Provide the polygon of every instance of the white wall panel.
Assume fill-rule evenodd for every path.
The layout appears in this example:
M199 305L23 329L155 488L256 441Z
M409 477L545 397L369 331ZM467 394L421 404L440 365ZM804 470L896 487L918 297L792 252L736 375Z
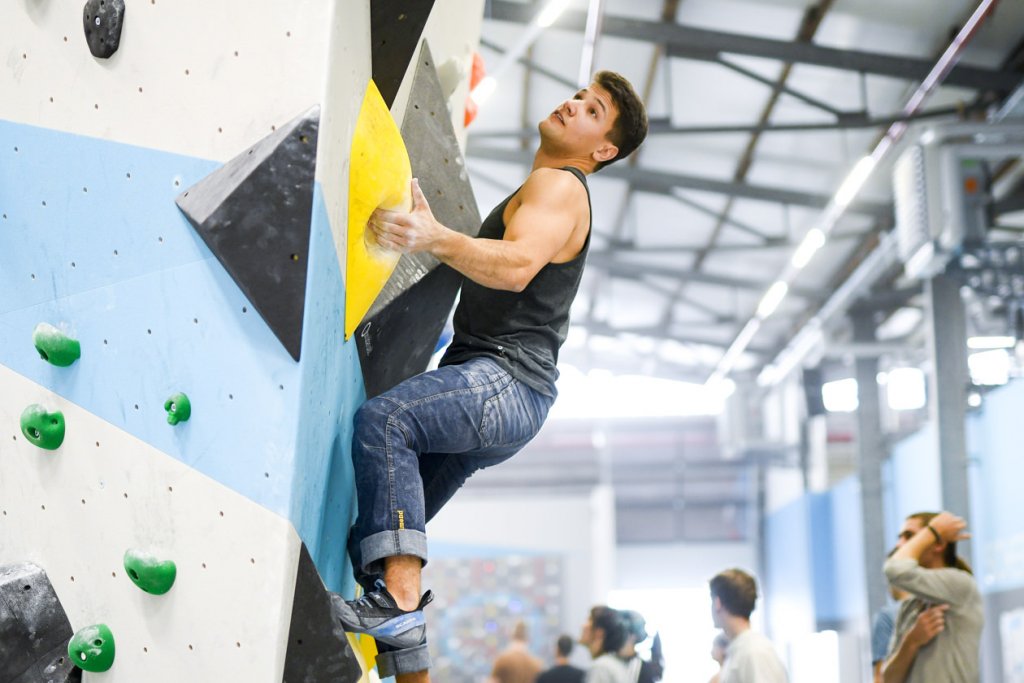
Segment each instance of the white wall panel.
M102 679L112 683L148 680L257 681L280 683L283 670L300 542L288 521L8 369L0 366L0 564L30 561L45 569L75 630L98 622L107 623L117 645L115 663ZM177 582L163 597L144 593L131 582L123 570L123 553L131 547L177 563ZM64 412L67 436L59 449L50 452L31 445L19 431L21 410L33 402Z
M110 59L96 59L90 54L83 32L81 3L27 1L4 4L0 14L6 52L0 78L0 118L27 124L210 159L225 161L271 131L271 126L284 123L321 100L329 40L328 27L334 3L327 0L294 0L287 2L232 0L155 0L127 3L119 50ZM345 1L344 6L363 4Z

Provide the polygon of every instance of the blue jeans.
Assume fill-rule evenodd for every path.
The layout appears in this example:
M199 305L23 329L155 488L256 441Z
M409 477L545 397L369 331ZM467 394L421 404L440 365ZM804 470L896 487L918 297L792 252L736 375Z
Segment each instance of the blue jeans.
M506 461L532 439L540 429L554 400L521 382L489 358L483 357L421 374L364 403L355 416L352 454L358 503L358 516L349 536L348 551L358 581L368 590L383 571L383 558L400 555L416 556L427 563L426 524L475 471ZM382 651L377 661L381 676L424 670L430 666L425 644L414 649Z

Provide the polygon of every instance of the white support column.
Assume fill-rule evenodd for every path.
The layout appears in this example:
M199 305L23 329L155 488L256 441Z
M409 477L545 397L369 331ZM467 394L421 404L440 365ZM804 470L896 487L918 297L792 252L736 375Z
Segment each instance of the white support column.
M885 560L885 547L881 471L882 456L885 447L881 430L881 412L877 379L878 357L864 355L856 357L855 370L858 389L857 436L858 470L861 487L861 494L865 572L867 587L868 615L874 615L886 602L886 583L882 574L882 566ZM855 342L869 343L874 341L876 331L872 312L862 310L851 313Z
M932 359L929 375L930 405L930 419L938 433L943 508L959 515L966 515L969 511L966 433L966 397L969 381L966 347L966 317L958 283L945 275L938 275L927 282L925 290L927 304L928 346ZM960 555L968 555L966 549L961 546Z

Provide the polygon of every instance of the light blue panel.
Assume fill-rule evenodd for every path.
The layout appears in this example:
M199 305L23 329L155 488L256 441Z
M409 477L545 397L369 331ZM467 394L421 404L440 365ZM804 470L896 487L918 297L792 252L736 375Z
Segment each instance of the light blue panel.
M833 512L831 492L806 495L809 513L810 533L809 545L813 580L813 589L815 614L819 627L832 626L839 619L837 605L837 587L835 557L838 551L833 533Z
M893 544L904 519L911 514L924 511L937 511L941 509L941 484L937 437L936 430L929 425L894 445L891 456L891 481L894 507L886 511L893 529L898 531L892 535Z
M0 121L0 313L55 300L121 282L159 270L168 269L211 258L208 251L174 205L174 196L218 167L218 163L19 124Z
M865 557L863 543L863 522L860 483L855 475L841 481L830 490L829 495L832 513L831 543L834 554L834 570L836 593L834 599L835 619L841 621L852 621L867 618L867 590L865 570ZM877 567L874 571L881 573L883 568Z
M811 533L809 517L811 505L809 496L804 496L767 516L765 537L766 559L765 576L761 577L768 619L769 629L775 638L787 638L814 631L814 581L810 551Z
M281 515L289 515L295 468L299 368L174 206L176 192L218 167L216 163L20 125L0 122L0 211L7 215L0 228L0 362ZM68 369L56 368L40 360L31 342L33 326L42 321L68 326L82 344L82 358ZM173 428L166 423L163 401L178 390L191 397L194 410L190 421Z
M979 586L982 592L987 592L985 577L989 574L984 549L989 547L992 524L991 515L993 511L989 501L988 487L986 481L986 467L991 467L996 464L988 458L990 451L988 444L988 425L983 411L973 411L967 416L966 433L968 456L968 478L970 513L968 520L969 530L972 535L968 548L970 555L968 559L976 576L979 577Z
M342 277L319 182L315 189L301 361L301 384L298 400L298 430L296 439L295 476L290 516L301 538L305 541L326 585L333 590L351 595L354 586L345 548L348 531L356 512L351 456L352 422L355 411L366 399L355 340L344 343L344 290Z
M884 536L887 544L891 542L894 544L899 532L902 520L898 519L896 511L897 507L895 485L893 481L893 474L894 468L892 458L883 461L881 466L882 499Z
M1021 416L1024 412L1024 382L1017 380L985 396L978 430L969 432L972 442L971 453L979 434L985 437L979 448L980 466L978 492L979 504L973 507L981 510L979 523L973 525L980 536L973 544L980 571L978 573L983 590L987 592L1006 591L1024 586L1024 564L1019 559L1024 553L1024 526L1020 521L1024 516L1024 497L1021 493L1021 483L1024 479L1024 459L1021 446L1022 441Z

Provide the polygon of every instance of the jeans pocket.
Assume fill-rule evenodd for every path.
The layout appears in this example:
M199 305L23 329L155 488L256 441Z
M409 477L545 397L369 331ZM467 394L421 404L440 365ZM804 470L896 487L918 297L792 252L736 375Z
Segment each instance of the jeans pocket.
M533 438L543 424L550 401L536 399L547 399L538 395L529 387L516 380L512 381L494 396L486 400L484 404L480 433L484 449L523 443Z

